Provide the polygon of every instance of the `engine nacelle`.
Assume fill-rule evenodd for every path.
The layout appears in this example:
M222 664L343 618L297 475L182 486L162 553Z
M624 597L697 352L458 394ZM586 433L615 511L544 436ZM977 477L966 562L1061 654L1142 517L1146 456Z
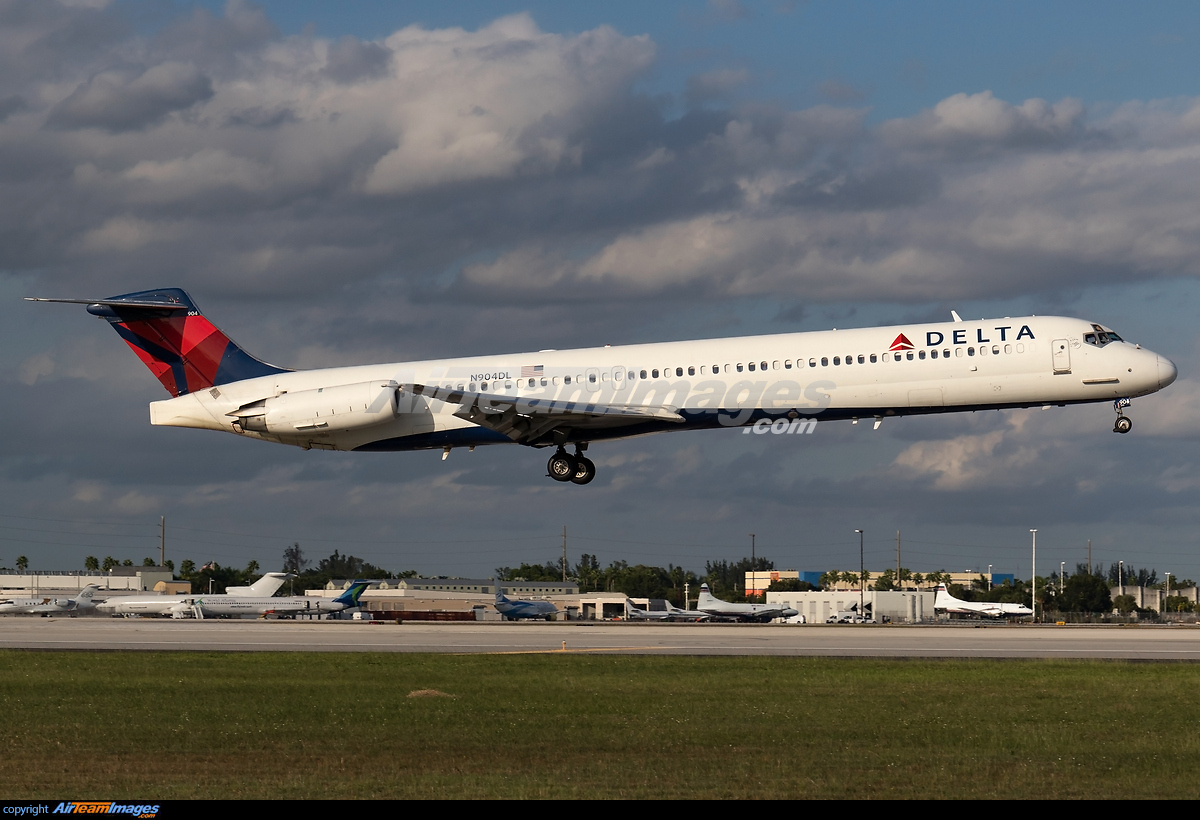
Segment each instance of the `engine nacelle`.
M372 426L391 421L396 417L397 401L395 385L375 381L286 393L245 406L229 414L243 430L286 436L304 435L319 432L343 432Z

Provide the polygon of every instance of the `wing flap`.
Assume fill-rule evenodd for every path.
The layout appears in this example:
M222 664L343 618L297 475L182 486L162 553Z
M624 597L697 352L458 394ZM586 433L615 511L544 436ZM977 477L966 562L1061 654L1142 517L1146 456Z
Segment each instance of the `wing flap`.
M607 429L650 422L684 423L685 419L673 408L625 405L514 396L483 392L475 392L423 384L402 384L397 387L400 396L407 394L458 405L460 409L453 415L496 431L519 443L533 443L560 428L585 429Z

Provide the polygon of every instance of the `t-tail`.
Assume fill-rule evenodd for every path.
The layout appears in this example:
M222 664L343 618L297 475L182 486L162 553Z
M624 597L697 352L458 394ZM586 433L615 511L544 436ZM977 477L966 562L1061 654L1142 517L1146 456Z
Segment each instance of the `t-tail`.
M360 580L355 580L344 593L334 599L334 603L342 604L347 608L352 608L360 605L359 599L364 591L371 585L372 581Z
M173 397L232 382L290 371L263 362L248 354L201 314L189 295L183 289L165 288L131 293L100 300L32 298L28 301L64 302L87 305L88 312L107 320L159 380Z

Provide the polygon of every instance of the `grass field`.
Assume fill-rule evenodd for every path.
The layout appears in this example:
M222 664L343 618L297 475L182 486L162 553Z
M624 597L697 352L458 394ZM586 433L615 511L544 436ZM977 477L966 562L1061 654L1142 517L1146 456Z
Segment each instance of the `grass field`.
M946 797L1193 797L1200 791L1199 665L1029 661L889 661L834 659L546 655L517 656L290 653L65 653L0 651L1 798L76 798L681 797ZM452 696L408 697L417 690L437 690Z

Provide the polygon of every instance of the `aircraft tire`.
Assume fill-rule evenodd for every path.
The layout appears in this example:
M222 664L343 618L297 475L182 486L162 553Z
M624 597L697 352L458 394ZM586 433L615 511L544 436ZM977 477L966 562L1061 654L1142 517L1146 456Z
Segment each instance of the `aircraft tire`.
M1132 419L1121 415L1116 421L1114 428L1114 432L1125 434L1131 430L1132 426Z
M565 452L557 452L548 459L547 468L550 477L559 482L571 481L578 471L578 466L574 457Z
M591 482L595 478L596 472L596 468L593 462L589 459L583 456L576 457L577 464L575 474L569 479L574 483L580 485L585 485Z

